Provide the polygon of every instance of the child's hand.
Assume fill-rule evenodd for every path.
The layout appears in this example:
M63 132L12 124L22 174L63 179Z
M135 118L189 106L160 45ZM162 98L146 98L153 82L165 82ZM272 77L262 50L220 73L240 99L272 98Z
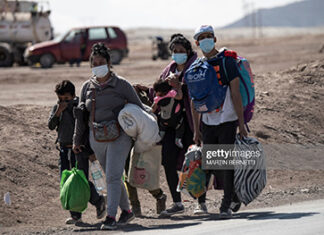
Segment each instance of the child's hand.
M64 110L68 107L68 102L63 101L59 101L58 103L58 107L56 111L55 116L59 117Z
M66 101L61 101L57 104L59 104L58 109L58 110L63 111L68 107L68 102Z
M73 145L73 152L76 154L80 153L81 151L82 153L82 147L79 145Z

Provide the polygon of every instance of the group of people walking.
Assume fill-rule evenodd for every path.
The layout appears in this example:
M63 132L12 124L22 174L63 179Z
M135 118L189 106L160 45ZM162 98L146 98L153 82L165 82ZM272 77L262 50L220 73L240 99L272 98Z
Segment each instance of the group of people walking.
M74 85L68 81L64 81L57 85L55 91L59 100L58 104L53 107L49 121L49 128L58 130L58 141L60 152L60 172L75 165L75 160L82 162L88 161L87 156L91 158L96 157L105 171L107 183L107 203L96 191L90 183L91 195L90 201L97 209L97 219L103 218L107 211L106 218L102 224L100 229L116 229L118 225L126 224L141 214L141 209L135 188L126 183L129 194L129 198L122 177L125 167L128 168L131 149L134 141L123 130L119 128L117 118L119 112L127 102L134 104L145 110L142 102L137 93L144 93L153 110L158 116L162 149L162 162L173 203L170 208L166 208L167 196L160 188L149 192L156 200L157 213L161 216L171 216L184 211L180 192L177 192L178 172L181 168L186 150L193 144L234 144L238 128L240 136L248 136L244 126L243 108L239 88L239 72L234 58L227 57L225 63L227 74L227 81L223 81L228 86L224 103L221 108L208 113L200 113L195 110L184 77L186 71L197 58L197 54L193 49L189 40L181 34L173 34L170 40L169 47L172 54L172 61L163 71L152 87L148 87L141 84L132 85L126 80L113 72L108 48L103 43L98 43L93 46L90 58L90 63L93 76L82 85L80 97L76 98ZM224 196L220 208L220 217L224 219L231 218L232 212L239 209L240 203L235 195L233 183L234 170L216 170L206 172L207 176L212 174L223 181ZM194 35L195 43L202 50L204 61L219 56L219 51L215 48L216 38L213 27L208 25L204 25L196 29ZM209 213L205 203L206 193L198 198L197 207L194 214ZM100 139L98 126L105 125L114 135L105 140ZM81 213L71 212L71 217L65 222L75 223L81 220ZM80 118L74 119L73 110L76 105L82 114ZM118 206L122 211L118 221L116 218ZM82 165L88 171L86 163Z

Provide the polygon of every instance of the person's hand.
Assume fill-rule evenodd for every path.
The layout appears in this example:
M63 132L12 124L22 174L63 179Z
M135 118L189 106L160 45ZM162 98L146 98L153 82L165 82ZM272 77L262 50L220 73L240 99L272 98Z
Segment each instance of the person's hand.
M58 104L58 107L56 112L56 116L60 116L60 115L68 106L68 102L64 101L60 101Z
M240 139L244 138L242 137L247 137L248 135L247 131L246 130L244 125L239 125L239 131Z
M81 152L82 152L82 146L80 145L73 145L73 149L72 147L74 153L77 154Z
M93 161L97 160L95 154L91 154L89 157L90 162L95 162Z
M149 90L149 88L143 85L139 84L134 84L133 86L135 90L139 92L140 91L145 91Z
M195 131L194 133L193 140L196 145L200 146L201 145L202 135L200 131Z
M170 73L170 75L165 79L168 81L169 85L175 88L177 88L182 84L179 81L179 75L175 75L177 74Z

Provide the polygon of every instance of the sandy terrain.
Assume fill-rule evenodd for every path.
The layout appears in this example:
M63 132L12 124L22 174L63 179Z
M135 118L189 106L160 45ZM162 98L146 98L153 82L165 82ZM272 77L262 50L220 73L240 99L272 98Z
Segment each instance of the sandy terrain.
M239 54L248 58L255 74L257 101L254 119L250 122L251 135L256 136L262 141L268 154L268 185L258 199L251 203L247 208L271 206L305 200L324 198L324 111L324 54L318 52L324 42L324 35L317 34L272 38L219 41L219 47L225 46L239 52ZM47 127L47 118L52 105L56 102L54 87L57 82L63 79L69 79L74 82L79 91L80 85L90 76L90 69L86 62L79 68L71 68L65 65L56 66L52 69L45 70L36 68L20 67L1 69L0 74L0 190L1 199L6 192L11 192L12 206L7 206L0 201L0 233L17 233L66 234L76 231L90 232L97 229L99 225L95 217L95 211L90 205L84 216L84 221L88 223L78 226L65 226L64 221L69 214L61 209L59 197L58 153L54 146L55 132L50 132ZM167 61L151 61L151 46L148 40L141 41L137 36L130 39L130 55L122 64L114 67L115 71L133 83L151 84L159 75ZM159 220L155 213L155 201L145 190L139 190L142 201L142 210L146 216L138 219L123 231L138 230L138 231L157 226L164 226L171 229L173 224L179 224L190 217L196 204L191 198L184 196L186 210L185 214L171 219ZM219 191L209 191L207 198L208 210L215 215L218 211L221 195ZM168 195L168 205L172 201L165 180L164 173L161 169L161 187Z

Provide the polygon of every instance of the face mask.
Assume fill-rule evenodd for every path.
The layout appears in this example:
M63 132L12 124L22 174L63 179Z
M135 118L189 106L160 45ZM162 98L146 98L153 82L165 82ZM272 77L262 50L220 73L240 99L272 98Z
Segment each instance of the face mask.
M109 70L108 65L106 64L104 65L103 65L95 67L92 68L92 72L93 76L95 76L99 78L105 77L108 74Z
M187 60L187 54L185 53L173 53L172 55L172 59L179 65L180 65L184 64Z
M74 99L70 100L68 102L68 109L73 109L73 107L77 105L76 100Z
M208 38L204 39L200 41L199 40L199 45L201 49L204 53L209 53L214 47L214 38Z

